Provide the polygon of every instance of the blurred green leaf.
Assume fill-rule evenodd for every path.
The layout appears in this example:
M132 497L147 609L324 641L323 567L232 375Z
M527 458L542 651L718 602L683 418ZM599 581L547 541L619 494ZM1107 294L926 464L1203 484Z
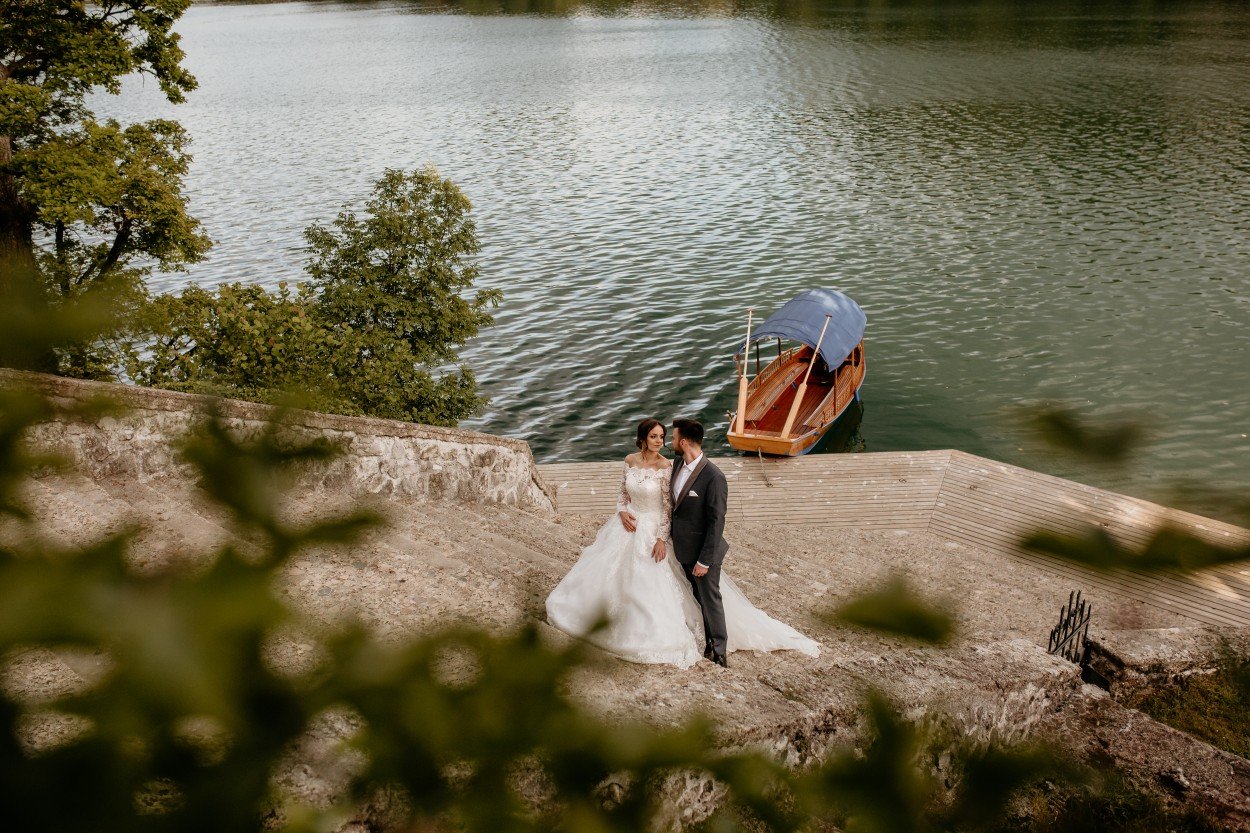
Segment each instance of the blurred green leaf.
M354 511L342 517L317 521L303 528L290 524L283 519L282 490L292 481L294 467L328 461L341 450L324 438L300 439L284 422L285 412L279 410L256 437L245 439L236 436L217 410L209 413L199 428L186 438L182 447L183 456L197 469L201 488L230 511L243 528L257 530L271 541L271 559L280 562L298 547L319 543L345 543L382 521L381 517L374 511Z
M59 459L46 455L31 453L25 443L26 433L31 426L48 417L52 411L49 405L29 392L11 387L0 388L0 517L7 515L25 519L28 515L22 500L22 488L31 471L39 467L63 463Z
M1097 425L1079 416L1075 411L1065 408L1048 408L1032 412L1029 421L1034 431L1045 441L1054 447L1068 451L1096 462L1116 464L1124 462L1141 444L1145 437L1145 431L1139 423L1127 421L1113 424Z
M1174 508L1222 519L1243 526L1250 526L1250 496L1241 492L1233 491L1197 481L1192 478L1177 479L1168 489L1166 504Z
M24 267L11 261L0 261L0 288L5 298L0 307L0 360L0 366L25 370L52 371L57 369L57 351L67 346L90 342L118 327L118 311L114 306L95 299L66 299L55 303L42 284L42 279L34 268Z
M943 608L925 600L911 589L904 578L896 575L888 580L882 588L859 595L839 607L829 617L835 623L868 629L882 634L909 639L936 645L945 645L954 635L954 621L950 613Z
M1024 548L1054 556L1099 570L1129 570L1143 572L1177 571L1189 572L1250 559L1250 547L1226 547L1211 543L1189 532L1166 526L1155 531L1146 543L1139 548L1128 547L1118 541L1103 527L1090 527L1082 534L1065 534L1041 531L1026 536L1021 543Z
M1012 800L1021 790L1044 779L1060 781L1066 784L1083 784L1089 782L1089 772L1066 760L1052 749L1040 746L1023 746L1015 748L991 746L964 754L958 762L962 771L955 802L946 819L946 826L951 829L966 830L998 830Z
M917 727L902 719L889 701L879 691L867 694L865 707L870 743L862 753L847 751L833 755L830 760L806 778L803 792L809 811L818 817L828 817L829 811L823 804L828 801L835 811L833 820L845 830L866 833L916 833L931 829L926 812L935 786L932 780L917 764L922 739Z

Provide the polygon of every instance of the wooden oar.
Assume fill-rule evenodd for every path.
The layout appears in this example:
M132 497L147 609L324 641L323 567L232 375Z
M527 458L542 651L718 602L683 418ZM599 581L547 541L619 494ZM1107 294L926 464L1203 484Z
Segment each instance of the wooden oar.
M745 416L747 404L748 382L746 375L747 363L749 359L751 324L753 309L748 309L748 318L747 335L740 370L738 398L738 412L736 422L736 433L745 434Z
M780 435L781 440L788 439L790 431L796 419L800 405L806 393L807 385L813 365L819 356L819 350L831 316L827 314L812 357L809 362L807 370L796 394Z

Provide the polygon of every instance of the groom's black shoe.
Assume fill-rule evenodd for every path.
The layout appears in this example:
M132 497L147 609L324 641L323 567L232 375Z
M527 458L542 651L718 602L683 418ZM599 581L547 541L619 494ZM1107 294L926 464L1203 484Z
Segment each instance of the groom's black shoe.
M718 653L713 650L710 658L712 662L724 668L728 668L726 656Z
M711 640L706 640L703 654L704 658L711 659L715 653L714 650L713 644Z

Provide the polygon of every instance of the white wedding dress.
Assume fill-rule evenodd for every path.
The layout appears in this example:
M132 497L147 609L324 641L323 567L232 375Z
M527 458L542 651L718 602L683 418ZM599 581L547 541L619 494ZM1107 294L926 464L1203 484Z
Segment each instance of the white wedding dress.
M687 669L702 657L703 636L702 617L691 588L673 552L669 531L671 507L670 470L626 466L617 510L627 508L637 519L635 532L629 533L616 513L600 528L596 537L546 600L547 619L552 625L626 660L642 663L668 663ZM819 644L752 606L729 576L722 571L720 585L728 638L727 650L796 650L812 656L819 655ZM651 555L657 536L668 542L667 558L658 564ZM591 633L593 626L605 618L607 626Z

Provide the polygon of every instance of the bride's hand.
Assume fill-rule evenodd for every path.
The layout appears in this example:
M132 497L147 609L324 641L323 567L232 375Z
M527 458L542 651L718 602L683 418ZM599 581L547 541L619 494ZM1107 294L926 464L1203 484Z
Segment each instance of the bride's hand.
M663 562L667 555L667 551L665 543L663 539L657 539L653 547L652 558L658 563Z
M636 531L636 519L634 515L627 510L621 510L618 514L625 529L631 533Z

